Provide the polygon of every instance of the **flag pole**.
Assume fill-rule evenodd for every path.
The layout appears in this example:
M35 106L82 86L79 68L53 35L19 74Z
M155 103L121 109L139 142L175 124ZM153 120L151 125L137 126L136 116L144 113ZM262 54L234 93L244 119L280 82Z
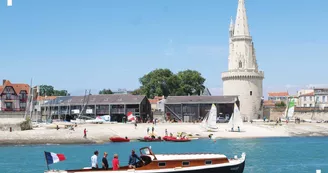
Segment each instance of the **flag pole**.
M50 170L49 167L48 160L47 162L46 152L44 151L45 158L48 171Z

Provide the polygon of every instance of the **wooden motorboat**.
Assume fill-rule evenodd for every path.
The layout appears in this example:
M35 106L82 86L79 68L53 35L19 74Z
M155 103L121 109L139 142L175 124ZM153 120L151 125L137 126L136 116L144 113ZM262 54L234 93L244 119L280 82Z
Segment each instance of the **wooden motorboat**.
M139 139L139 141L144 142L159 142L163 141L161 138L161 137L156 138L148 137L147 136L141 139Z
M129 169L127 165L119 168L121 169L113 171L111 167L109 170L101 170L103 169L96 170L89 168L80 169L72 170L53 170L45 171L45 173L77 173L81 172L88 173L105 173L109 172L118 173L127 173L131 172L138 173L187 173L243 173L245 165L246 155L244 152L239 159L236 155L233 159L228 159L225 155L221 154L204 153L186 154L154 154L149 147L145 147L140 149L140 158L145 162L143 163L139 161L135 169Z
M111 140L109 141L116 142L130 142L130 138L129 140L126 136L125 138L121 137L113 137L109 138Z

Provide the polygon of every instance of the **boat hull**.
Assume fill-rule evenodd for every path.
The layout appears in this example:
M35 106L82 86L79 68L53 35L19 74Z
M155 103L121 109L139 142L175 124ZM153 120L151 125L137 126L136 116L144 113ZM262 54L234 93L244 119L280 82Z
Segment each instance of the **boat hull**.
M130 172L139 173L243 173L244 171L245 163L245 159L244 161L237 164L222 166L215 167L214 165L210 167L206 168L201 168L201 169L196 167L192 168L193 167L185 168L167 169L163 169L143 170L121 170L117 171L109 170L74 170L68 171L58 172L58 170L48 171L44 172L47 173L79 173L77 172L92 173L96 172L99 173L106 173L110 172L115 173L132 173Z
M130 142L130 139L128 139L120 137L111 137L110 140L112 142Z

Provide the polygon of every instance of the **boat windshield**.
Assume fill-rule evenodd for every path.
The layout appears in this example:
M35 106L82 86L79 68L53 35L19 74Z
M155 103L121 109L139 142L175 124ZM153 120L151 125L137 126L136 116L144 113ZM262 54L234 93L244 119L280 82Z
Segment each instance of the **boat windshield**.
M143 148L140 149L140 154L143 155L150 155L151 154L151 150L147 147Z

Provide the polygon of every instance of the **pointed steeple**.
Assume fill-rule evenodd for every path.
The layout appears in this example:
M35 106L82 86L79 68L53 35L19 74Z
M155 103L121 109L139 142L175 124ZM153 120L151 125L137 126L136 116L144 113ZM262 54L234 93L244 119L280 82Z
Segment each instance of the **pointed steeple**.
M232 31L234 27L234 25L233 20L231 15L230 28L229 26L229 31Z
M238 3L237 16L236 16L234 32L234 36L250 36L248 25L248 23L246 11L245 4L245 0L239 0Z

